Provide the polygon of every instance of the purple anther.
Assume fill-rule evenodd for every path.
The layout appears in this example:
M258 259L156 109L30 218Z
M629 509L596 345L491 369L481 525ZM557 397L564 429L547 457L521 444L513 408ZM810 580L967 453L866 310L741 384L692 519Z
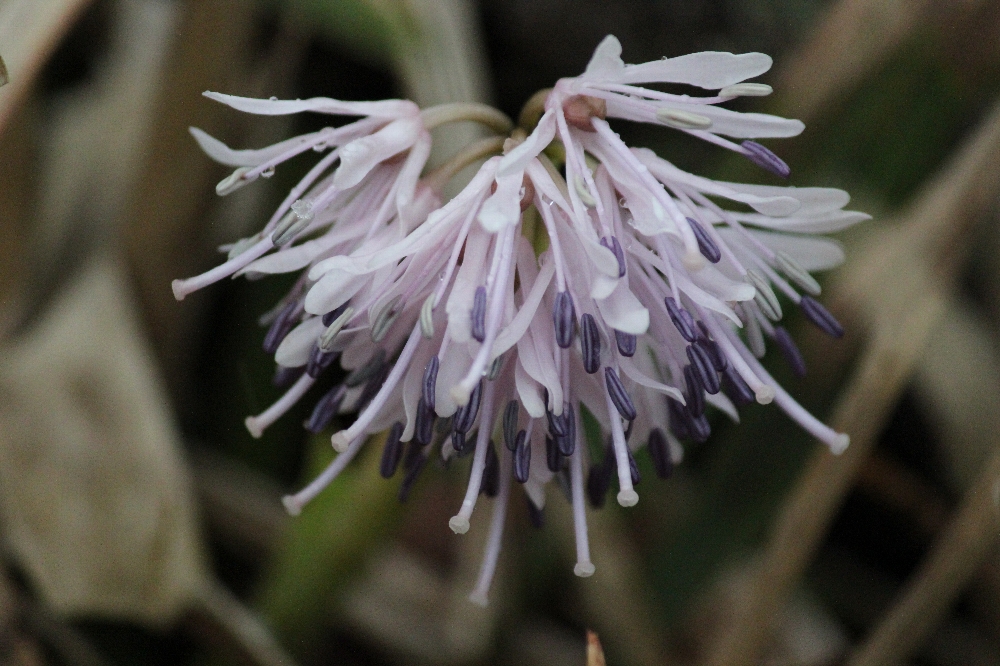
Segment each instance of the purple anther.
M482 286L478 286L475 291L473 306L471 312L471 334L473 338L479 342L483 342L485 338L485 319L487 303L486 287Z
M406 450L402 463L404 470L410 470L423 455L424 444L413 438L410 442Z
M383 478L388 479L394 475L399 464L403 450L402 442L400 441L404 428L402 422L395 422L390 430L384 447L380 465L380 473Z
M436 384L439 367L439 360L437 355L434 355L428 363L423 374L422 389L422 396L425 403L429 409L434 410L436 406Z
M545 441L546 447L546 456L548 469L554 473L559 471L562 465L562 457L559 452L558 447L554 439L547 436Z
M623 356L630 357L634 356L637 344L637 337L633 334L625 333L616 329L615 334L616 342L619 353Z
M587 373L592 374L597 372L600 367L601 345L600 335L597 324L592 314L586 313L581 318L581 336L582 358L584 368Z
M298 301L292 301L283 308L271 324L265 336L262 346L265 353L272 355L276 352L281 343L294 326L296 322L296 319L300 312L299 308L300 304Z
M614 368L606 366L605 371L606 385L608 393L614 405L622 418L630 421L636 419L637 413L634 404L631 399Z
M525 497L530 523L537 529L541 529L544 525L544 511L536 506L532 500L526 494Z
M317 378L322 372L328 368L339 355L339 352L323 352L318 345L313 345L306 368L306 372L310 377Z
M691 435L691 416L686 407L674 399L668 398L667 402L668 406L669 422L670 429L678 439L689 439Z
M686 218L696 238L701 254L712 263L718 263L721 259L721 252L719 248L703 226L697 221L690 217Z
M560 348L569 348L572 343L575 325L575 310L572 298L568 292L560 292L556 294L553 310L553 317L556 341Z
M520 483L526 483L529 477L530 472L531 450L530 442L526 441L526 430L520 430L516 436L513 460L513 477Z
M706 336L701 336L694 344L701 348L707 354L712 366L716 372L722 372L728 365L728 360L718 344Z
M626 449L628 458L631 481L633 486L639 485L641 481L641 475L638 468L638 465L631 450Z
M694 442L699 443L703 443L708 440L711 433L710 425L706 416L703 414L697 417L693 417L689 425L691 432L691 437Z
M289 386L300 378L306 369L302 366L296 367L289 367L277 365L272 380L272 384L278 388L284 388Z
M363 389L355 404L354 409L361 412L378 393L381 389L393 367L387 364L383 364L375 374L368 380Z
M712 394L717 394L720 389L719 378L709 355L702 347L697 344L691 344L686 347L686 353L692 368L697 374L700 383L707 393Z
M323 395L316 404L308 420L305 425L305 429L314 434L323 431L330 423L337 412L346 394L346 389L342 386L338 386L333 388Z
M503 431L505 444L509 451L515 451L516 439L518 432L519 404L516 400L511 400L506 407L503 416Z
M435 412L427 407L422 398L418 402L416 414L415 431L414 436L416 441L423 445L429 444L433 435L433 427L436 416Z
M746 140L741 143L743 149L742 153L752 162L758 166L782 178L788 178L790 174L790 169L788 165L770 150L757 142L749 140Z
M844 330L842 326L826 308L813 298L803 295L801 298L799 305L806 317L822 330L832 337L836 338L840 338L844 335Z
M693 418L704 414L705 407L704 388L701 383L697 373L690 365L684 367L684 374L686 386L685 396L687 403L687 408Z
M803 378L806 376L806 367L804 359L798 347L790 335L784 327L777 325L774 329L774 339L784 359L789 365L796 377Z
M463 457L475 447L466 447L466 439L465 434L456 431L452 431L451 436L452 447L455 449L459 457Z
M406 474L400 487L398 498L401 503L405 503L414 484L419 476L427 461L427 456L420 454L412 467L408 469Z
M626 443L629 443L630 439L634 427L635 421L628 421L626 426L624 430L623 436Z
M666 437L662 430L655 428L650 433L648 443L648 448L655 472L660 479L668 479L672 474L674 469L674 465Z
M470 431L476 419L480 405L482 393L483 381L480 380L471 394L467 404L459 408L454 417L453 425L453 429L464 434Z
M564 414L558 417L546 408L546 416L550 435L554 438L566 436L568 432Z
M499 462L492 439L487 445L486 457L481 487L480 488L481 493L491 498L496 496L499 491L500 482L499 475Z
M722 388L724 392L736 406L746 406L755 403L755 396L753 392L739 373L731 365L722 372Z
M694 342L697 338L697 331L694 319L690 313L676 302L673 297L666 297L664 300L668 313L673 323L684 339L689 343Z
M349 306L349 301L331 311L323 315L322 322L324 326L328 327L346 311Z
M576 444L576 426L574 412L571 406L566 405L563 412L562 419L566 428L566 434L555 438L561 456L568 457L574 453Z
M626 262L624 252L622 247L616 236L612 235L609 242L607 237L601 237L600 244L613 252L618 263L619 277L623 277L626 273Z

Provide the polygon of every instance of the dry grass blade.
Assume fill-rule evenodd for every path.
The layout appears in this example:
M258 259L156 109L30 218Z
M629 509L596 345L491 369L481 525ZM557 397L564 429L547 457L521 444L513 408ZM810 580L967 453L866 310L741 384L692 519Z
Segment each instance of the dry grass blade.
M606 662L604 652L598 636L594 631L587 630L587 666L606 666Z
M1000 446L964 500L960 509L936 542L932 551L906 589L901 598L864 644L847 662L848 666L891 666L902 663L923 642L949 609L957 596L1000 539L1000 523L997 502L1000 489Z
M9 77L6 65L2 57L0 57L0 86L6 85L9 81Z
M832 426L851 435L851 447L839 458L822 449L812 460L780 512L771 537L732 625L724 629L721 640L710 650L706 663L731 666L756 662L773 629L773 620L799 579L915 367L945 307L947 289L962 253L959 240L995 195L1000 175L992 166L1000 157L1000 106L996 107L941 175L933 180L914 201L904 224L875 233L835 290L834 303L854 303L872 333L859 365L835 409Z

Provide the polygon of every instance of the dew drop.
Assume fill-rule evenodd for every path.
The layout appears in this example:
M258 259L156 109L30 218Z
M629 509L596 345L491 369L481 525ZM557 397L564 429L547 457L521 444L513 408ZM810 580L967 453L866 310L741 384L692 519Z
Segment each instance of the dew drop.
M270 167L260 172L260 176L264 178L271 178L275 173L275 167Z

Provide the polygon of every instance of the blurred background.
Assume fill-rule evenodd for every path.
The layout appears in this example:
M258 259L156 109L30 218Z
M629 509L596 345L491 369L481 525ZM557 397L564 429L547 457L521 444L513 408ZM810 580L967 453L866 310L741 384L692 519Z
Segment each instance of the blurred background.
M1000 4L986 0L40 0L0 0L0 376L0 663L21 665L208 664L585 664L585 628L599 632L609 664L1000 665L1000 232ZM639 505L590 512L595 577L576 579L568 504L553 490L543 529L532 529L524 506L514 503L488 609L469 603L489 523L482 514L461 538L446 526L464 491L465 469L429 466L404 506L396 500L399 480L379 480L377 454L364 455L297 519L285 515L279 497L310 479L332 457L328 436L306 437L303 406L253 441L242 422L278 397L257 320L289 288L288 280L226 281L176 303L168 285L218 263L217 246L254 232L309 164L296 160L273 177L223 200L213 190L226 171L201 154L186 128L196 125L236 147L257 147L322 126L325 118L247 116L204 99L204 89L258 97L369 99L404 96L424 105L453 101L491 102L514 118L531 93L583 70L595 45L609 32L621 39L626 63L703 50L762 51L774 56L771 98L737 100L734 107L801 118L808 128L799 138L768 144L793 167L790 184L843 187L874 220L842 236L849 262L824 280L824 301L851 332L833 343L791 318L810 371L803 381L769 355L774 375L814 413L853 436L847 454L834 458L774 407L748 407L738 428L716 417L709 442L690 448L672 479L660 483L644 453ZM739 158L668 132L620 124L629 144L650 146L680 166L712 178L774 183ZM468 137L448 135L435 142L438 160Z

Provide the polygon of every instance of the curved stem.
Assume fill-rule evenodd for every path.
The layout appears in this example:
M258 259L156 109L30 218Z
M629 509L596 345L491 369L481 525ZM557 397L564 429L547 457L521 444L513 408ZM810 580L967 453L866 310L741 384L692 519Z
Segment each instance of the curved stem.
M421 114L425 127L429 130L447 123L468 121L480 123L500 134L508 134L513 127L513 122L502 112L488 105L476 103L449 103L430 107L423 110Z
M466 167L481 159L494 155L502 154L505 138L501 136L488 138L477 141L468 145L446 162L429 173L425 178L426 183L438 193L447 182Z
M538 91L525 103L519 115L518 122L519 127L530 133L535 128L544 112L544 107L552 88L547 88Z

